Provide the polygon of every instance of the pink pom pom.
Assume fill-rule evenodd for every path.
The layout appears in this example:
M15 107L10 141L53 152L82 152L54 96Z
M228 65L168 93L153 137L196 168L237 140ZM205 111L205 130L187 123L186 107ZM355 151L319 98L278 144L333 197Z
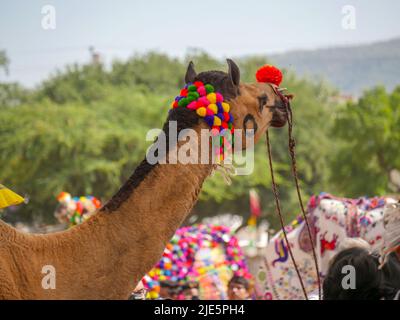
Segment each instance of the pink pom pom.
M196 110L198 107L196 101L193 101L187 105L187 108L192 110Z
M200 96L205 96L206 94L206 90L204 86L201 86L197 88L197 92L198 92Z
M210 109L207 108L206 110L206 114L210 116L214 116L214 112Z
M202 101L201 102L204 106L208 106L210 103L211 102L207 99L208 98L204 96L204 97L199 98L198 101Z
M223 96L218 92L216 92L216 101L219 102L223 102Z

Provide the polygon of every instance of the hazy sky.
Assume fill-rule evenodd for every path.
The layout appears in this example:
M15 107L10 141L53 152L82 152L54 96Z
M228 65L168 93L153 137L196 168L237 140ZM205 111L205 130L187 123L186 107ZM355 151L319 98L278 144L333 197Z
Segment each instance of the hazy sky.
M232 57L255 53L264 54L279 52L295 49L308 49L339 45L349 45L384 40L400 36L400 0L361 0L357 1L341 0L259 0L203 1L146 0L142 1L104 0L32 1L14 0L0 0L0 49L5 49L11 60L10 74L7 78L0 69L0 81L10 81L17 80L28 86L36 84L56 68L76 61L83 62L89 59L88 47L92 45L101 53L104 61L108 62L115 58L125 58L136 52L144 52L148 50L158 50L176 56L184 56L189 47L201 48L218 57ZM54 6L56 11L56 30L46 30L42 28L42 7L48 4ZM341 9L346 5L354 5L356 17L356 28L348 31L342 27L343 14Z

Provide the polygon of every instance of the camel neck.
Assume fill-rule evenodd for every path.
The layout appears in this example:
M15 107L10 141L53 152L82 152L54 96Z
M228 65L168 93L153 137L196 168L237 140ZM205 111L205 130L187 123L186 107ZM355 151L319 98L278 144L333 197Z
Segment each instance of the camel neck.
M157 164L150 167L146 159L136 170L134 174L113 198L99 213L99 222L106 222L108 245L111 251L121 252L121 256L117 257L117 261L111 262L118 264L124 272L129 274L122 275L135 283L158 262L166 245L192 209L198 198L203 183L213 170L213 164L191 164L173 163ZM168 150L169 154L175 150ZM182 148L178 144L177 149Z

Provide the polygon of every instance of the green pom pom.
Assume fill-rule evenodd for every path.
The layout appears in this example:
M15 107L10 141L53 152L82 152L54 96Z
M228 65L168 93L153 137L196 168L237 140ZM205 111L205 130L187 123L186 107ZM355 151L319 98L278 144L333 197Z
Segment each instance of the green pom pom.
M196 98L194 96L188 95L186 99L188 103L192 103L191 102L196 100Z
M214 91L214 87L212 85L208 84L207 84L203 87L205 87L206 91L207 94L215 92Z
M193 101L196 100L201 96L196 92L189 92L188 95L187 99L188 98L193 98L192 102Z
M188 104L189 103L187 98L181 98L183 99L179 100L178 105L180 107L186 107Z
M196 92L197 91L197 87L195 85L192 85L188 86L188 91L192 92Z

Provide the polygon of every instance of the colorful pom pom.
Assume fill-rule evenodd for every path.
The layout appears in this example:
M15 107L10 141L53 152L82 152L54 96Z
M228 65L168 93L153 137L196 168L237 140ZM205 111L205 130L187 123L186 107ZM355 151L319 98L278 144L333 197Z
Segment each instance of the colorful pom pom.
M228 104L224 102L220 103L222 104L222 109L223 107L224 112L229 112L230 111L230 107L229 104Z
M208 106L210 103L210 101L206 98L208 97L202 97L198 100L202 102L204 106Z
M215 104L212 103L208 105L208 108L213 111L214 114L218 113L218 108L216 104Z
M206 84L205 87L207 94L215 92L214 91L214 87L210 84Z
M188 87L188 91L191 92L196 92L197 91L197 87L194 85L189 85Z
M207 99L211 102L209 103L215 104L217 102L216 95L215 93L211 93L207 95Z
M180 107L186 107L188 104L188 100L185 98L183 98L179 100L178 105Z
M279 69L271 65L265 65L263 66L257 70L256 74L256 78L258 82L262 82L276 84L274 85L279 86L283 78L282 73Z
M206 114L209 116L214 116L215 113L213 111L213 109L212 111L209 107L205 109L207 110Z
M198 108L197 103L197 101L193 101L187 105L187 108L192 110L196 110Z
M221 126L222 121L221 120L219 117L214 117L214 120L213 125L216 126Z
M197 100L199 98L199 94L196 92L190 92L189 91L188 96L187 98L192 100L191 101Z
M205 106L203 102L199 100L197 100L196 103L197 108L204 107Z
M200 87L203 86L203 82L199 81L195 81L194 84L198 89Z
M198 92L200 96L205 96L207 94L206 90L204 86L200 86L197 90L197 92Z
M217 102L217 104L216 104L218 108L218 113L223 113L224 111L224 110L222 106L221 102Z
M223 115L224 119L222 119L226 122L228 122L230 119L230 114L228 112L224 112Z
M206 115L208 116L204 117L204 119L209 126L212 127L213 125L217 125L219 124L215 124L215 119L219 119L218 118L212 115Z
M188 92L187 88L185 88L180 91L180 96L182 96L186 97L188 93Z
M200 117L205 117L206 115L206 109L205 107L201 107L197 109L196 112Z

